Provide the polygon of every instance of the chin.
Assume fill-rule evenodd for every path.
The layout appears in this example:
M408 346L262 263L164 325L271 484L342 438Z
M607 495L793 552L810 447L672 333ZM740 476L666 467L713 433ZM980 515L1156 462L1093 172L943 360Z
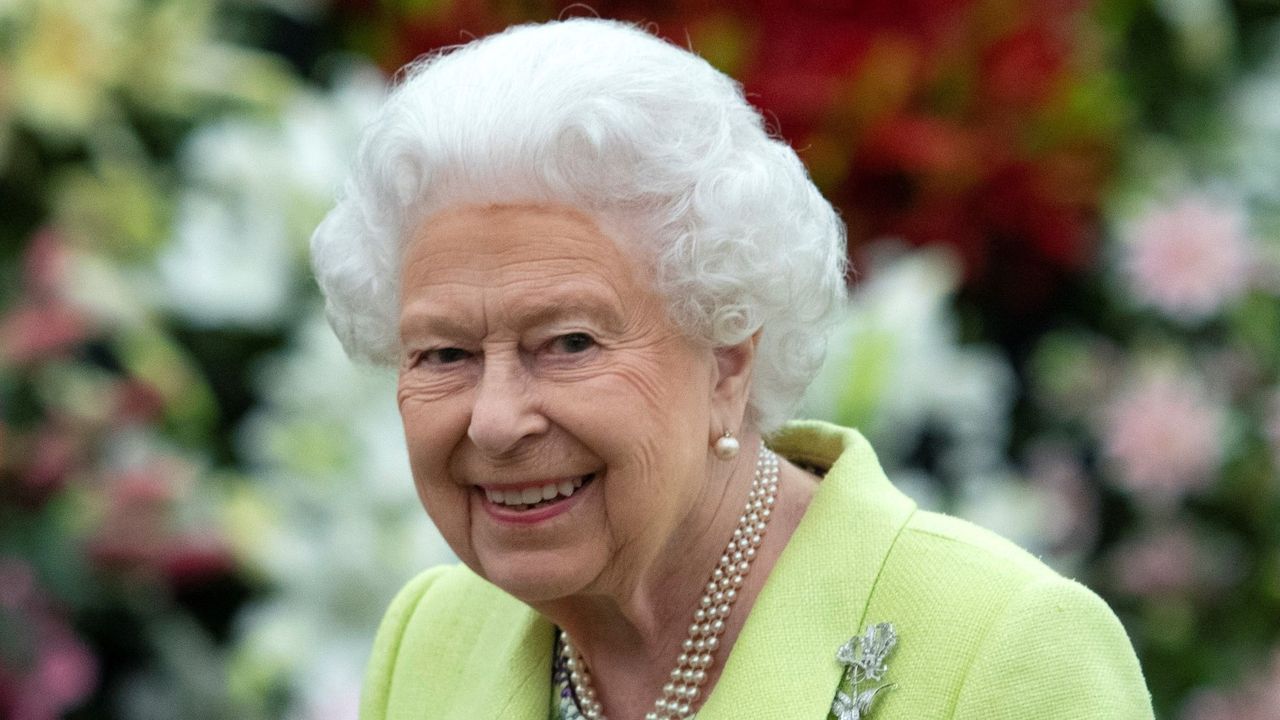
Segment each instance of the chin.
M580 593L589 585L595 574L586 572L579 566L576 571L572 566L566 566L563 556L547 553L537 553L517 558L504 558L495 562L484 563L476 572L493 584L526 604L534 605L556 601Z

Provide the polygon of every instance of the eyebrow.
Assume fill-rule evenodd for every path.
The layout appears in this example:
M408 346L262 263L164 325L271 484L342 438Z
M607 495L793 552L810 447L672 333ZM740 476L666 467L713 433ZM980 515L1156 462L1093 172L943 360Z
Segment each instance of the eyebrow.
M549 324L564 318L584 317L600 325L605 330L615 332L621 331L624 320L615 310L615 305L598 297L586 297L577 294L570 296L553 296L530 305L516 307L511 313L511 319L517 328L526 328ZM474 333L474 327L460 321L454 316L446 314L430 302L422 302L409 305L401 312L400 331L402 336L410 332L422 332L453 337L466 337Z
M518 307L513 313L513 319L518 327L534 327L551 323L562 318L584 317L597 323L607 330L615 331L620 329L622 319L613 309L613 303L601 302L601 298L584 298L579 295L565 298L557 298L553 297L546 301L526 307Z
M399 330L401 337L414 333L438 334L450 337L464 337L471 334L467 326L448 315L441 314L430 308L419 309L412 305L402 310L399 326Z

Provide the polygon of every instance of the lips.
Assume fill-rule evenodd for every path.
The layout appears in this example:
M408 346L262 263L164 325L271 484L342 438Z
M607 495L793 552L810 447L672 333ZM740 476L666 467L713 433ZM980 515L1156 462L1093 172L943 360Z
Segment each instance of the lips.
M482 486L481 488L488 502L506 511L524 512L542 508L561 502L574 496L580 489L595 479L595 473L589 473L579 477L554 481L514 488L495 486Z

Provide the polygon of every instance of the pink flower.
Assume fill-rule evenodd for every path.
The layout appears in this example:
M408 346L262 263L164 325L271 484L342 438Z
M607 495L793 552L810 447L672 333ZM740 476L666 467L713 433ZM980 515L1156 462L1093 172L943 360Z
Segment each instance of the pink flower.
M63 353L92 335L91 324L82 312L65 303L55 301L18 307L0 319L0 360L18 364L34 362Z
M160 461L110 477L103 483L105 507L99 526L88 538L87 555L101 570L131 576L136 582L146 578L167 582L174 587L218 577L234 571L235 563L229 547L221 536L206 528L187 528L181 521L181 504L188 500L180 476L186 471L176 464Z
M1088 550L1097 538L1098 528L1098 499L1088 480L1085 470L1076 452L1069 447L1047 443L1032 446L1028 455L1026 473L1031 486L1043 492L1055 510L1046 520L1044 533L1055 555Z
M39 361L50 355L56 355L91 336L95 330L89 317L66 299L64 290L68 279L67 267L70 261L70 254L59 236L51 231L42 231L32 237L23 257L23 291L20 300L14 308L0 316L0 362L23 363Z
M0 711L13 720L56 720L83 702L97 686L99 669L96 658L66 627L46 623L37 633L38 647L33 665L28 668L7 668L0 664Z
M38 689L39 700L32 698L32 705L42 704L57 714L76 706L94 690L98 679L97 661L85 646L68 631L62 630L42 639L42 646L38 663L31 681L33 690Z
M71 430L58 423L50 423L38 430L27 442L25 464L19 468L21 499L34 505L38 506L62 490L81 458L81 443Z
M1179 528L1142 538L1119 546L1111 557L1110 570L1117 588L1123 592L1142 597L1178 595L1191 591L1196 587L1201 553L1194 537L1184 528Z
M1173 504L1184 495L1204 488L1212 482L1223 453L1222 440L1225 422L1224 411L1207 397L1202 387L1191 378L1163 375L1146 379L1120 395L1103 411L1102 434L1103 453L1113 469L1116 482L1139 499L1159 505Z
M35 594L35 576L30 566L25 561L15 558L0 557L0 611L5 609L16 612L26 607L33 602L32 598Z
M1280 387L1272 393L1268 406L1266 418L1264 422L1264 431L1272 449L1276 464L1280 466Z
M1183 720L1242 720L1241 714L1231 699L1224 694L1210 691L1202 691L1192 696L1182 714Z
M23 277L28 293L41 297L51 297L60 295L68 277L68 270L71 260L71 253L60 234L50 229L44 229L34 234L25 252L23 260Z
M1242 294L1246 288L1254 259L1244 211L1239 207L1190 193L1168 205L1156 208L1137 220L1129 229L1125 249L1124 268L1138 299L1181 321L1194 322L1208 318Z
M1268 668L1257 670L1250 674L1240 686L1231 690L1204 690L1194 695L1182 714L1183 720L1273 720L1280 716L1280 648L1276 648Z
M41 588L31 567L22 560L0 557L0 622L15 633L0 636L0 716L14 720L55 720L85 700L96 687L99 673L98 662L87 646L77 637L64 616L53 605Z

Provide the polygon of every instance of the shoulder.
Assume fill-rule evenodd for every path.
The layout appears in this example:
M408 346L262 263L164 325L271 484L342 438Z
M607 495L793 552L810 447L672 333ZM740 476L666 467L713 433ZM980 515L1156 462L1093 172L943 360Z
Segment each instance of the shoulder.
M924 562L933 567L931 582L954 585L948 589L956 592L973 592L984 595L994 592L1009 592L1027 584L1063 578L1042 561L1014 543L984 528L959 518L939 513L917 510L903 527L894 545L889 560L895 563L919 564ZM980 578L986 581L975 587L973 581Z
M929 673L948 684L951 718L1107 718L1145 720L1152 717L1149 695L1136 657L1124 628L1105 602L1079 582L1063 577L1038 559L1000 536L957 518L917 510L902 529L882 567L868 611L870 621L893 620L897 615L911 624L902 630L901 666L904 673Z
M375 661L379 656L396 654L400 639L408 632L441 622L456 626L460 623L464 627L485 621L490 614L501 611L501 606L517 601L478 577L463 565L443 565L427 569L411 580L399 591L390 604L380 625L373 653Z
M428 700L437 703L463 683L463 660L476 661L475 647L503 648L517 640L509 637L528 608L460 565L448 565L428 569L409 581L392 600L379 627L367 667L361 699L361 718L396 717L396 706L413 706Z
M1020 547L998 535L966 521L938 513L917 510L902 529L882 567L874 595L880 603L911 610L916 617L937 618L942 624L963 620L967 634L982 635L998 629L1000 624L1029 615L1047 622L1057 617L1083 621L1105 620L1109 626L1108 636L1129 651L1128 638L1112 612L1098 596L1078 581L1066 578Z
M1149 720L1152 716L1149 695L1135 654L1124 628L1105 602L1079 582L1066 578L1014 543L962 519L920 510L888 481L866 439L853 430L813 421L788 424L778 435L775 448L794 461L828 472L808 514L830 530L810 535L828 544L820 554L827 574L838 573L831 561L871 565L867 574L844 573L849 577L870 576L870 589L852 586L844 590L855 597L866 597L860 628L883 622L893 623L898 639L885 679L895 687L877 702L877 719L935 717L957 720L1103 718Z
M427 569L409 581L397 594L389 606L383 624L404 615L415 614L429 616L439 613L448 613L462 607L470 607L474 610L463 615L478 616L482 614L474 611L517 601L482 579L464 565L458 564L437 566Z

